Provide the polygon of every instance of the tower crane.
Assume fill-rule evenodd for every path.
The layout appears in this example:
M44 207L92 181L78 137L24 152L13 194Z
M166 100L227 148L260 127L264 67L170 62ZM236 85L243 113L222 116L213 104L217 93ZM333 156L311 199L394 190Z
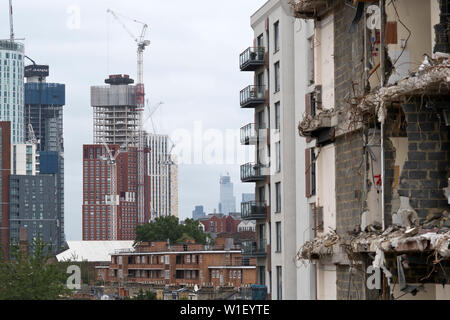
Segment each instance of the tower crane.
M9 41L11 42L15 42L17 40L26 40L22 38L20 39L15 38L13 23L13 9L12 0L9 0L9 13L10 31L10 37Z
M133 39L137 44L137 78L136 91L137 109L139 122L138 137L138 193L137 200L138 224L145 224L145 219L144 186L145 163L144 158L144 143L143 120L143 116L145 105L145 92L143 80L143 54L147 46L150 46L150 41L145 39L145 35L148 28L147 24L135 19L129 19L134 22L142 25L142 30L140 36L136 37L122 21L117 13L109 9L106 11L111 14L122 26L125 30ZM122 17L127 18L122 15Z
M109 234L110 240L117 240L117 207L119 204L119 197L117 193L117 158L120 153L120 147L116 152L113 156L113 154L103 138L102 139L102 143L105 148L107 152L108 156L105 160L108 162L110 171L110 195L106 196L107 198L105 202L110 205L110 212L111 210L109 229L110 227Z
M12 0L9 0L9 11L10 29L10 41L13 42L14 42L14 36L13 21L13 13Z

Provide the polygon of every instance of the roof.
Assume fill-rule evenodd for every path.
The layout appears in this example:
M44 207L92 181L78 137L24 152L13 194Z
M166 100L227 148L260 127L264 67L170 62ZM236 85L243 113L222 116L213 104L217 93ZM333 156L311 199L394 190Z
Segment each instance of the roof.
M57 260L59 261L72 260L78 262L84 261L93 262L104 262L112 260L109 255L119 249L127 249L132 250L134 241L67 241L69 249L57 255Z

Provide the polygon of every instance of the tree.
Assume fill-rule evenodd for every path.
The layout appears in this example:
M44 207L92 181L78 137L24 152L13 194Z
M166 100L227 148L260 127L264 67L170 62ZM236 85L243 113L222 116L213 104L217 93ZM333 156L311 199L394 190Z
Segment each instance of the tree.
M160 217L147 224L137 226L136 231L136 239L135 243L140 242L144 242L165 241L169 238L170 243L175 244L183 243L189 240L195 240L196 243L202 244L206 244L209 235L204 233L200 228L199 222L192 219L186 219L184 223L180 225L178 218L171 216L166 217Z
M66 270L62 264L58 263L50 253L52 248L43 242L39 236L29 244L29 253L15 245L11 246L11 259L2 255L0 258L0 300L55 300L65 295L70 295L71 291L65 286L67 279Z

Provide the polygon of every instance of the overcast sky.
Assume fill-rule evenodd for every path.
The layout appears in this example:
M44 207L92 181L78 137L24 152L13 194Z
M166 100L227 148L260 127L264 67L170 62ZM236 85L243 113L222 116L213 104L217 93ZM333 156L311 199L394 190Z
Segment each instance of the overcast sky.
M146 22L149 26L147 37L152 43L145 53L144 74L147 96L151 106L163 100L164 104L155 114L153 119L157 133L171 134L178 132L187 132L195 136L195 128L202 127L201 134L213 129L224 135L231 129L237 130L246 124L254 121L253 110L242 110L239 106L239 90L252 83L252 74L239 72L239 54L253 43L253 34L250 25L250 17L266 0L187 0L129 0L125 1L105 0L39 1L13 0L14 12L14 26L16 38L25 38L25 53L38 63L50 65L50 76L48 82L66 83L66 102L64 118L65 158L65 229L67 240L81 240L82 168L82 145L92 143L92 110L90 106L90 86L103 84L108 74L128 74L136 80L136 47L133 40L119 24L105 11L109 8L125 16ZM219 206L219 175L229 172L234 182L238 208L242 192L254 192L254 184L240 184L239 171L240 160L236 159L233 164L219 165L201 163L179 165L179 211L181 220L191 216L194 205L204 205L208 213ZM8 1L0 1L0 38L9 38ZM131 31L138 35L141 27L132 21L124 20ZM240 152L248 151L248 147L238 146ZM148 123L146 128L152 133L153 127Z

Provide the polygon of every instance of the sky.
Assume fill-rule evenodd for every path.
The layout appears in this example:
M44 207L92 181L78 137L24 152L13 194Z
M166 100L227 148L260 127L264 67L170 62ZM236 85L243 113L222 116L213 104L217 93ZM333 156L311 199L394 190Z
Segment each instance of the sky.
M147 131L170 135L176 146L173 151L181 157L179 169L179 215L181 220L191 216L195 205L204 205L206 213L210 213L219 207L219 176L230 173L239 209L241 194L254 192L254 185L240 183L239 165L252 160L252 149L235 143L239 137L239 128L254 121L253 110L239 108L239 91L253 82L253 74L239 72L239 54L253 44L253 34L250 24L250 17L266 0L230 0L226 1L210 0L129 0L125 1L105 0L43 0L37 1L13 0L15 38L24 38L26 55L40 64L49 64L50 76L46 81L66 84L66 105L64 109L65 177L65 231L67 240L81 240L82 228L82 144L92 144L92 109L90 105L90 85L102 85L109 74L128 74L136 80L136 46L134 40L116 20L106 12L108 8L126 17L145 22L150 26L146 36L151 42L144 55L144 80L149 109L161 102L165 103L159 107L145 127ZM0 3L0 38L9 38L8 1ZM138 37L142 27L130 19L122 18L128 29Z

